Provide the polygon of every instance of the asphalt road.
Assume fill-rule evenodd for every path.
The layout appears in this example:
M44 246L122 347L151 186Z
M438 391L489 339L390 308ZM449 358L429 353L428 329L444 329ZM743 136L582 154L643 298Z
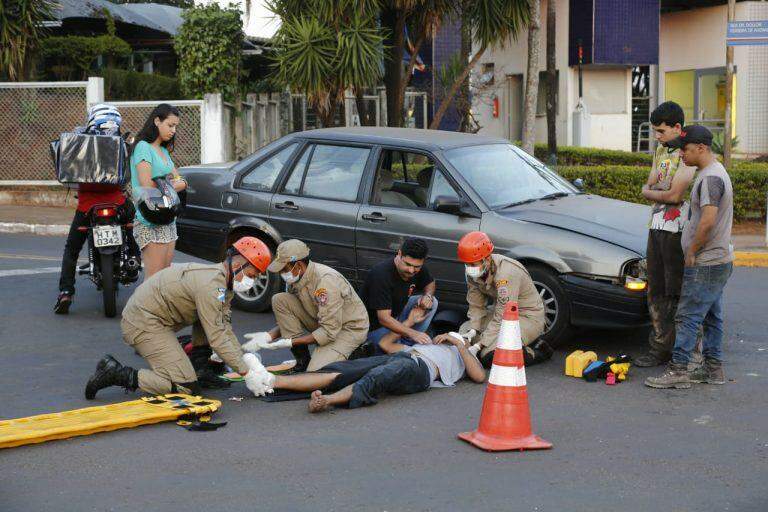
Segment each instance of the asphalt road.
M629 380L615 388L562 376L564 356L575 348L597 349L601 356L627 350L632 356L642 350L646 332L583 332L548 363L528 370L528 386L535 432L554 444L552 451L487 454L457 440L456 433L476 427L485 386L464 382L455 388L386 399L373 408L308 415L305 401L270 404L249 397L238 403L227 398L248 395L242 384L207 394L225 403L216 420L230 422L217 432L190 432L168 423L0 451L0 507L1 511L202 510L328 511L343 510L404 511L534 510L539 511L768 511L768 339L766 335L768 269L736 269L726 292L727 340L725 345L727 386L699 386L686 392L645 389L641 381L656 370L631 369ZM83 397L83 387L97 360L107 351L126 364L142 367L142 360L121 342L118 321L101 315L100 296L91 283L80 280L75 304L67 318L51 313L57 290L57 265L64 239L0 234L0 418L6 419L91 406ZM232 318L238 334L271 326L272 316L235 313ZM100 392L95 403L107 404L132 398L115 388ZM268 363L288 358L288 351L267 354ZM119 305L123 305L130 290L122 290Z

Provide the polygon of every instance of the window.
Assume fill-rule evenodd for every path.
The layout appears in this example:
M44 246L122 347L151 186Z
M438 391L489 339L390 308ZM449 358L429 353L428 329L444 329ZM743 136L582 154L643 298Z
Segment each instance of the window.
M450 149L444 153L450 162L490 208L497 209L550 196L555 196L577 194L578 190L534 158L509 144L491 144Z
M420 208L426 207L429 188L435 168L433 160L424 154L392 150L383 150L377 170L371 199L371 203L375 205Z
M301 184L309 157L312 151L312 147L308 146L304 151L301 157L295 165L293 169L290 177L283 189L284 194L298 195L300 194Z
M272 188L279 174L297 147L297 143L292 143L258 165L245 176L241 182L241 186L247 188L259 191L270 191Z
M359 186L368 157L371 149L365 148L324 145L316 145L312 153L301 190L302 195L328 199L352 201L356 199Z
M429 208L434 209L437 198L441 196L447 196L459 199L459 195L445 177L442 172L434 172L434 180L429 199Z

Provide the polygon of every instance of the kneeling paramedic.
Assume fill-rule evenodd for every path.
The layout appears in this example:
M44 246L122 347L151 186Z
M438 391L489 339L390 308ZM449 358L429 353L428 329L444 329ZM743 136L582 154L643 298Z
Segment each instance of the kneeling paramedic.
M151 394L181 393L199 394L200 388L194 368L177 339L175 332L187 326L193 326L192 339L193 346L209 346L228 366L245 377L247 387L257 395L263 394L256 369L262 369L261 364L253 354L243 354L239 343L232 330L230 305L234 291L245 292L253 287L255 277L266 271L271 259L268 247L261 241L253 237L243 237L229 248L225 261L215 265L205 265L193 263L171 266L158 272L139 286L124 308L121 325L124 341L146 360L151 369L135 369L122 365L108 354L98 364L95 372L86 385L85 399L93 399L99 390L111 386L119 386L131 391L138 389Z
M491 366L506 302L515 301L519 304L521 334L525 364L529 366L549 359L552 355L553 351L547 343L539 338L543 333L545 326L545 314L543 302L528 272L521 263L511 258L493 253L494 245L485 233L477 231L468 233L460 239L458 246L458 259L464 263L467 283L468 320L458 330L463 334L474 328L480 336L477 342L481 345L480 360L487 369Z
M264 349L290 348L296 360L295 371L316 370L330 363L348 359L351 353L365 341L369 326L368 313L363 303L350 284L339 272L327 266L311 261L309 248L302 241L294 239L285 241L278 246L275 260L269 266L269 272L279 272L282 278L288 285L288 291L273 296L271 305L278 325L270 331L253 333L244 336L250 341L243 346L244 351L253 352ZM309 345L316 345L310 359Z

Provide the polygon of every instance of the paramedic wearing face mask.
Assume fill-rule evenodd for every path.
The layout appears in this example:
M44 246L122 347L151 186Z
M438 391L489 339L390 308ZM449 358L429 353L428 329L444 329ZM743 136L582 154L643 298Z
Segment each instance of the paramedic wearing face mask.
M348 281L337 271L327 266L311 261L309 247L298 239L284 241L278 246L275 258L268 268L269 272L278 272L288 286L288 291L274 295L272 299L272 308L278 325L269 332L259 332L244 335L250 341L242 346L245 351L254 352L263 349L290 348L296 359L296 372L317 370L331 363L348 359L351 353L366 340L369 324L369 318L365 306ZM310 358L309 345L316 345Z
M262 241L252 237L243 237L231 246L224 261L216 266L193 263L174 265L159 271L137 288L123 310L121 326L124 341L146 360L151 369L136 370L122 365L108 354L98 364L95 372L86 385L85 397L93 400L98 390L111 386L119 386L131 391L138 389L151 394L182 393L198 394L200 390L195 370L176 337L176 331L191 325L193 346L209 345L225 364L245 377L246 386L256 395L263 395L265 390L260 381L263 367L254 354L244 354L232 330L230 304L235 291L244 292L253 287L255 277L266 271L271 259L270 251Z
M542 299L536 290L529 274L522 264L511 258L493 253L493 243L485 233L477 231L468 233L458 243L458 259L465 264L466 279L468 288L467 301L469 305L468 320L459 328L462 335L474 328L478 334L474 341L482 347L478 357L487 369L491 366L506 302L518 301L520 316L520 324L525 364L529 366L549 359L553 351L545 341L538 339L544 331L545 323L545 314Z

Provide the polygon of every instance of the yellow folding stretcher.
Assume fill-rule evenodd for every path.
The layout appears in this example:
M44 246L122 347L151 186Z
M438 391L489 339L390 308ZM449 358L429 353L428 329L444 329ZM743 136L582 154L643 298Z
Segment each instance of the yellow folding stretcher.
M0 421L0 448L7 448L59 439L63 439L143 425L177 420L181 417L196 417L207 416L221 408L221 402L201 397L181 394L167 394L125 402L16 419Z

